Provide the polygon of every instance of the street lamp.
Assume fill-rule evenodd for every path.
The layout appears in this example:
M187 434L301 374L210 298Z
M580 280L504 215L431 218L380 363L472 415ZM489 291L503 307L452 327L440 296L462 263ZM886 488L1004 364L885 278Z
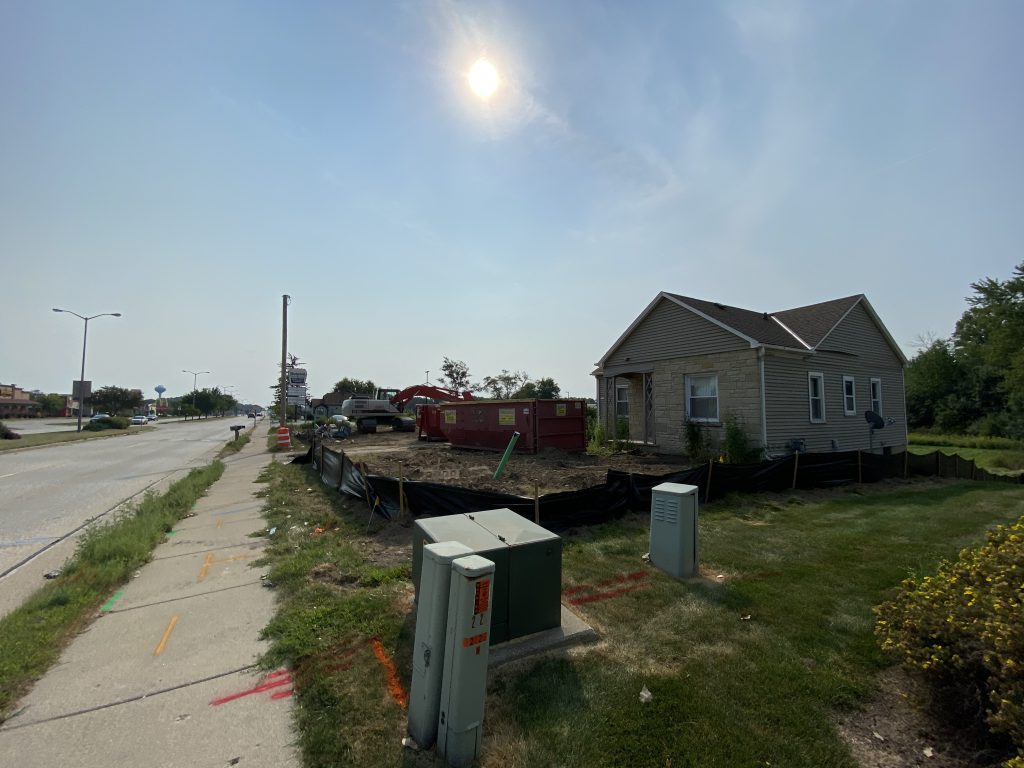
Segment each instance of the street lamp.
M89 320L104 316L120 317L122 313L103 313L86 317L72 311L58 308L52 308L52 311L59 313L69 313L83 320L84 322L83 342L82 359L80 381L77 431L81 433L82 427L82 413L84 405L84 379L85 367L86 347L88 324Z
M193 409L196 410L196 399L197 381L198 375L203 374L209 374L209 371L201 371L197 372L189 370L183 369L182 368L182 372L194 374L193 401Z

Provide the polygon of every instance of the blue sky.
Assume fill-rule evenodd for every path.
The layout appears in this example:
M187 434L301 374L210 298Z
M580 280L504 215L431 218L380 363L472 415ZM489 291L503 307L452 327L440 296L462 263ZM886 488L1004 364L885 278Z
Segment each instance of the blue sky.
M921 335L949 336L976 279L1009 276L1024 242L1024 93L1023 4L1016 2L451 2L0 2L0 240L4 287L0 382L67 392L80 364L82 322L49 309L124 313L91 322L86 378L103 385L189 391L193 378L180 370L209 370L199 384L229 386L245 400L267 401L280 357L280 296L291 295L289 348L307 365L316 396L345 375L399 388L438 375L443 356L464 360L477 380L506 368L554 378L568 395L593 395L592 365L661 289L768 312L864 292L909 357ZM498 69L500 88L486 101L471 93L465 74L481 55Z

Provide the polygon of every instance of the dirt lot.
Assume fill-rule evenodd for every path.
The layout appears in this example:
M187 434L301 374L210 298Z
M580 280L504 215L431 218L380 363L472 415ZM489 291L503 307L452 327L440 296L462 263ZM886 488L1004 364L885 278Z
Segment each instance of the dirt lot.
M446 443L419 441L414 433L382 431L374 435L359 435L343 440L329 440L326 444L329 449L343 451L354 460L365 462L371 473L397 477L401 474L404 479L435 482L532 497L537 483L541 494L578 489L603 483L608 469L650 474L664 474L677 471L688 466L680 457L634 453L616 453L606 458L551 449L535 454L513 454L500 479L494 481L493 476L501 457L500 453L479 450L457 449Z

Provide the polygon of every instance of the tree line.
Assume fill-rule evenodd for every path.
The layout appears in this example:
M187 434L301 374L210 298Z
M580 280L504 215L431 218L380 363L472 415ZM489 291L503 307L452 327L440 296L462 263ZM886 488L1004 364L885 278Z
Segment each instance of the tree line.
M223 415L232 410L237 404L237 399L215 387L196 390L169 401L172 414L186 417L207 416L215 414ZM146 403L140 391L114 386L107 386L98 389L85 399L85 403L96 411L116 415L124 415L140 411ZM42 416L47 417L63 415L65 407L65 398L59 394L50 393L46 394L33 394L31 398L40 403Z
M492 399L556 399L561 397L561 388L551 376L534 379L524 371L512 371L505 369L494 375L485 376L481 382L473 382L468 366L464 361L452 359L446 356L441 366L441 376L434 381L437 385L458 392L486 393ZM377 388L373 381L346 377L338 381L333 388L335 392L373 395Z
M908 424L913 429L932 429L943 433L984 435L1024 439L1024 266L1023 262L1015 267L1009 280L986 278L970 285L974 293L966 298L969 306L958 321L950 338L929 340L908 365L905 376Z

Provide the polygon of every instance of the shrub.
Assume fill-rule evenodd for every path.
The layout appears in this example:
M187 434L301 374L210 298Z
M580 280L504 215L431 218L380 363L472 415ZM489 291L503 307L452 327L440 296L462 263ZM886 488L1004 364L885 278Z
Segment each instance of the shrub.
M986 723L993 732L1006 734L1024 758L1024 609L1021 587L1024 582L1024 517L1011 526L999 526L988 532L986 543L977 549L962 551L956 563L943 562L935 576L927 576L919 582L907 579L895 599L876 608L876 633L884 649L899 655L906 666L922 671L940 700L957 701L967 713Z
M616 421L616 432L615 436L616 450L620 451L624 451L629 448L630 430L628 418L624 417L619 417Z
M0 439L9 440L20 439L21 435L8 428L3 422L0 422Z
M691 461L696 462L704 462L708 460L711 454L711 447L708 442L704 429L699 423L692 421L687 421L685 425L685 441L687 454Z
M748 436L741 421L733 415L727 415L724 420L725 426L724 448L725 460L730 463L739 464L757 461L760 456L760 450L750 445Z
M591 455L606 456L611 454L612 450L606 443L605 438L604 427L599 421L595 420L592 430L588 430L589 437L586 452Z
M83 426L83 430L94 431L100 431L114 429L128 429L130 422L128 418L116 416L110 416L99 419L91 420L87 425Z

